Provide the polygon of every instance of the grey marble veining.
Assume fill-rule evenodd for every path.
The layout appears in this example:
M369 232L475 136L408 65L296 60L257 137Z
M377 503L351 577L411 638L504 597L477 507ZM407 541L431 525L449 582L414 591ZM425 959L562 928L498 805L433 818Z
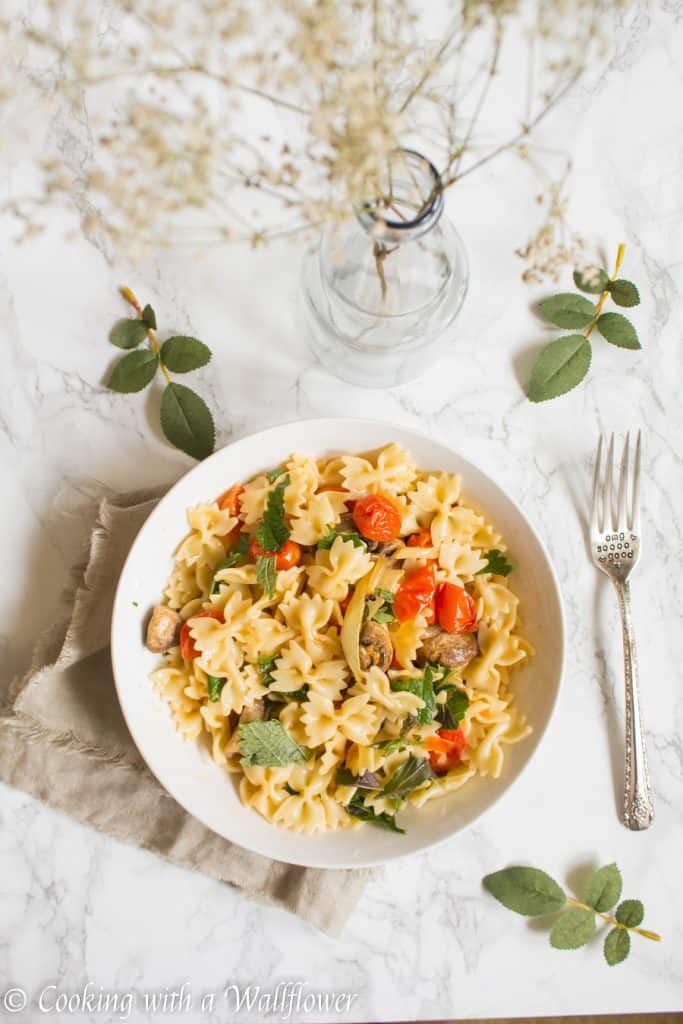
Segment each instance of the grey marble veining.
M3 473L0 651L4 681L27 666L36 636L53 618L65 576L81 556L92 502L102 493L174 480L192 463L164 443L157 429L159 395L115 396L101 387L113 351L106 343L107 328L122 312L116 289L124 280L156 308L161 324L206 339L215 360L197 379L215 411L220 444L278 421L318 415L368 415L424 430L474 459L520 502L549 545L566 602L570 653L564 690L547 738L522 782L476 828L431 852L394 863L370 886L340 939L322 936L286 913L250 904L225 887L98 835L0 786L0 990L18 984L34 994L52 983L71 993L88 981L111 991L165 991L189 982L194 997L235 984L306 980L314 990L357 993L350 1020L379 1020L683 1009L683 900L677 868L683 846L683 720L680 544L682 531L683 235L683 11L672 2L642 10L622 32L611 65L579 86L545 129L548 141L573 141L572 223L612 257L619 240L629 244L623 273L639 283L643 302L632 314L644 344L643 353L621 352L597 339L588 381L556 403L532 407L520 391L535 349L548 335L529 308L547 289L523 287L513 249L532 232L537 215L527 167L505 157L449 196L449 212L467 243L473 282L449 356L420 381L392 391L370 392L343 384L319 369L309 354L297 305L299 252L281 245L251 253L212 249L198 261L181 251L161 253L139 266L115 265L98 238L65 237L65 219L58 215L45 235L19 248L11 243L10 224L3 224L0 276L0 457ZM618 823L623 719L621 652L614 595L589 562L582 530L596 433L642 426L646 437L642 563L634 580L634 615L641 651L642 697L656 810L652 831L631 835ZM629 964L609 970L596 947L563 954L550 950L544 931L499 907L479 889L482 874L514 861L538 863L570 886L593 865L618 860L627 895L644 899L647 925L663 934L662 945L636 940ZM258 1012L228 1015L220 1001L212 1013L194 1009L179 1019L266 1021ZM159 1020L138 1002L129 1020ZM80 1016L98 1023L118 1019L114 1012ZM45 1019L35 1009L21 1020Z

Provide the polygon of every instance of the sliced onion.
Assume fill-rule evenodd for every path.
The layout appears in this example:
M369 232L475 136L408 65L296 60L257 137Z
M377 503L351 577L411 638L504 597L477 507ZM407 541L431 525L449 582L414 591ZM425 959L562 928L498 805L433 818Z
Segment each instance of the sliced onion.
M385 558L379 557L369 572L359 580L355 587L354 593L346 610L341 630L341 642L344 655L354 677L357 682L362 681L363 675L360 662L360 636L363 624L365 601L366 597L373 591L379 578L386 565Z

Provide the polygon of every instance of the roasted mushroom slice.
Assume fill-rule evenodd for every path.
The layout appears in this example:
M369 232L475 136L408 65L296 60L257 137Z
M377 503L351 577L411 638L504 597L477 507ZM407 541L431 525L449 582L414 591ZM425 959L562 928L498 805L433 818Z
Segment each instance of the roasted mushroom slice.
M177 635L181 622L180 616L177 612L165 605L157 605L153 609L147 628L146 645L151 652L158 653L163 653L173 646L177 641Z
M385 626L372 620L365 622L360 634L360 664L362 669L366 670L373 666L379 667L385 673L389 668L393 659L393 648L388 630Z
M427 633L418 652L418 659L422 662L437 663L451 669L459 668L468 664L479 652L476 633L458 634L453 634L436 627Z

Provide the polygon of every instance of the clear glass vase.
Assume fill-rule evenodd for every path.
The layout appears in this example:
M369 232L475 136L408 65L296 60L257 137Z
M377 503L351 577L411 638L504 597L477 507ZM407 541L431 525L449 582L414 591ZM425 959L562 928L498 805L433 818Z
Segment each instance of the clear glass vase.
M443 194L438 173L432 163L412 150L398 150L388 169L388 194L376 202L364 204L354 220L325 229L317 249L308 256L304 265L304 294L312 348L322 364L334 375L355 384L382 388L400 385L422 374L455 340L451 326L464 301L468 280L467 259L462 239L443 213Z

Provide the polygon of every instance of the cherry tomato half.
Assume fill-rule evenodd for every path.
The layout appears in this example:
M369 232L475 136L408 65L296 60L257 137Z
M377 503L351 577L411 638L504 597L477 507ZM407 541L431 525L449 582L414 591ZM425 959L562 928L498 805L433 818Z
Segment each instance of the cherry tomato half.
M407 546L423 548L431 548L433 544L430 530L422 530L417 533L410 535L407 540Z
M191 622L195 619L203 617L211 617L221 622L225 621L222 611L215 611L204 611L192 616L182 625L179 636L179 641L182 657L187 661L192 660L199 656L200 652L196 649L193 638L190 633L191 628Z
M241 496L245 487L241 484L235 484L218 498L218 504L220 509L228 512L233 516L239 516L241 505Z
M475 602L465 589L451 583L444 583L439 588L436 595L436 615L440 626L448 632L458 634L474 632L477 628L477 611Z
M397 590L394 601L393 609L398 621L403 622L413 619L421 612L429 607L433 601L436 587L435 564L432 562L420 567L404 578Z
M441 729L436 736L428 736L423 743L429 754L430 765L435 772L442 773L459 764L463 753L467 745L467 741L462 729L451 730Z
M353 520L360 533L369 540L383 542L394 540L400 533L402 518L399 509L391 499L380 495L369 495L358 500L353 509Z
M269 556L275 556L275 566L278 571L284 570L298 565L301 557L301 547L294 541L288 539L279 551L275 552L265 551L255 538L251 542L249 548L249 554L255 561L258 557Z

